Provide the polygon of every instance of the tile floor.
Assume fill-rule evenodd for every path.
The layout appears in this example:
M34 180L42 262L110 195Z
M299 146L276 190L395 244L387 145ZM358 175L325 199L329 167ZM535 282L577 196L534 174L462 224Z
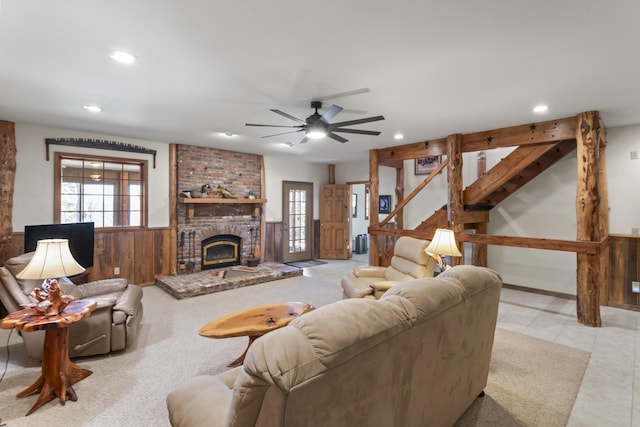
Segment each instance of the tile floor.
M574 427L640 426L640 312L630 311L608 307L601 307L602 328L593 328L580 325L576 320L576 302L572 300L503 288L498 318L498 327L587 351L592 352L568 425ZM339 284L341 276L355 266L368 264L367 255L356 255L349 261L330 261L324 265L304 269L304 275Z

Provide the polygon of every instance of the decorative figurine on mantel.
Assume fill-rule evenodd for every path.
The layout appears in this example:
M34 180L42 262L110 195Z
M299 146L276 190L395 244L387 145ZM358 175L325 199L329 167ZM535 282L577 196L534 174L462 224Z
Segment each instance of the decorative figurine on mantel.
M255 199L257 198L253 190L250 190L248 193L248 194L247 198L250 199Z
M223 198L235 199L236 197L228 190L220 185L217 185L217 194Z
M180 195L181 197L190 198L204 198L208 197L208 193L211 188L210 184L205 184L201 186L200 190L185 190L181 191Z

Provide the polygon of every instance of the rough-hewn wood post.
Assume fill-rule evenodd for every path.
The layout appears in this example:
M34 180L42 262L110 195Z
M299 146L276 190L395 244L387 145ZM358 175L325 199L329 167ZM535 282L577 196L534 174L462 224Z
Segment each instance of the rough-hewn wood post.
M398 206L404 199L404 192L405 188L404 181L404 167L399 167L401 168L396 168L396 183L395 192L397 204ZM404 210L405 209L401 208L395 217L396 224L396 228L401 230L404 229Z
M454 134L447 137L447 150L449 161L447 170L449 185L449 192L447 208L448 220L451 228L456 235L464 232L464 223L462 222L463 208L463 189L462 166L462 134ZM459 243L458 246L463 257L453 257L451 261L451 265L458 265L464 263L464 254L463 245Z
M328 180L329 185L333 185L336 183L335 180L335 164L329 164L328 167Z
M16 169L16 153L15 126L13 122L4 121L0 121L0 264L4 264L7 259L11 257L12 247L12 216L14 185Z
M606 148L607 144L606 135L606 129L602 119L598 114L599 125L597 130L599 151L598 172L598 183L600 202L599 222L600 240L599 256L600 264L600 305L608 305L610 289L610 262L609 239L609 216L608 187L606 167Z
M379 202L379 176L378 151L374 149L369 151L369 174L370 204L369 227L378 228L379 222L378 208ZM369 246L369 264L373 266L379 265L379 236L375 234L370 233Z
M599 217L600 213L599 174L600 169L599 162L599 114L595 110L578 114L576 132L578 177L577 182L576 205L577 233L577 240L599 242L601 233ZM600 298L599 294L601 275L599 253L594 255L577 253L577 318L580 323L590 326L601 327L600 306Z

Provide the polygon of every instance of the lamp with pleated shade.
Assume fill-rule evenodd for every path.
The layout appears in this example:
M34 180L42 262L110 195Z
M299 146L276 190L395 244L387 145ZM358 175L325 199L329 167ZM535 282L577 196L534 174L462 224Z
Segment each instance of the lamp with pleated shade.
M444 258L446 256L463 256L458 249L455 239L455 235L453 231L448 229L436 229L434 236L430 243L425 250L427 254L435 259L440 267L441 272L451 267L445 263Z
M48 315L57 314L63 310L69 302L73 300L72 296L62 294L56 279L63 276L67 277L76 275L86 270L75 260L70 251L67 239L45 239L37 242L36 250L31 260L23 270L15 276L19 279L44 279L42 289L35 289L30 295L39 302L27 305Z

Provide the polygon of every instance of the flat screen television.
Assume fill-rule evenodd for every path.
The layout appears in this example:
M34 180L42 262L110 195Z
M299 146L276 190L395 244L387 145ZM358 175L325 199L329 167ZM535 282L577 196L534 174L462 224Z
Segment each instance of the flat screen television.
M41 225L29 225L25 226L24 235L24 253L35 251L38 241L44 239L60 238L69 240L70 251L79 264L86 268L93 267L94 249L94 222L86 222L82 223L55 224Z

